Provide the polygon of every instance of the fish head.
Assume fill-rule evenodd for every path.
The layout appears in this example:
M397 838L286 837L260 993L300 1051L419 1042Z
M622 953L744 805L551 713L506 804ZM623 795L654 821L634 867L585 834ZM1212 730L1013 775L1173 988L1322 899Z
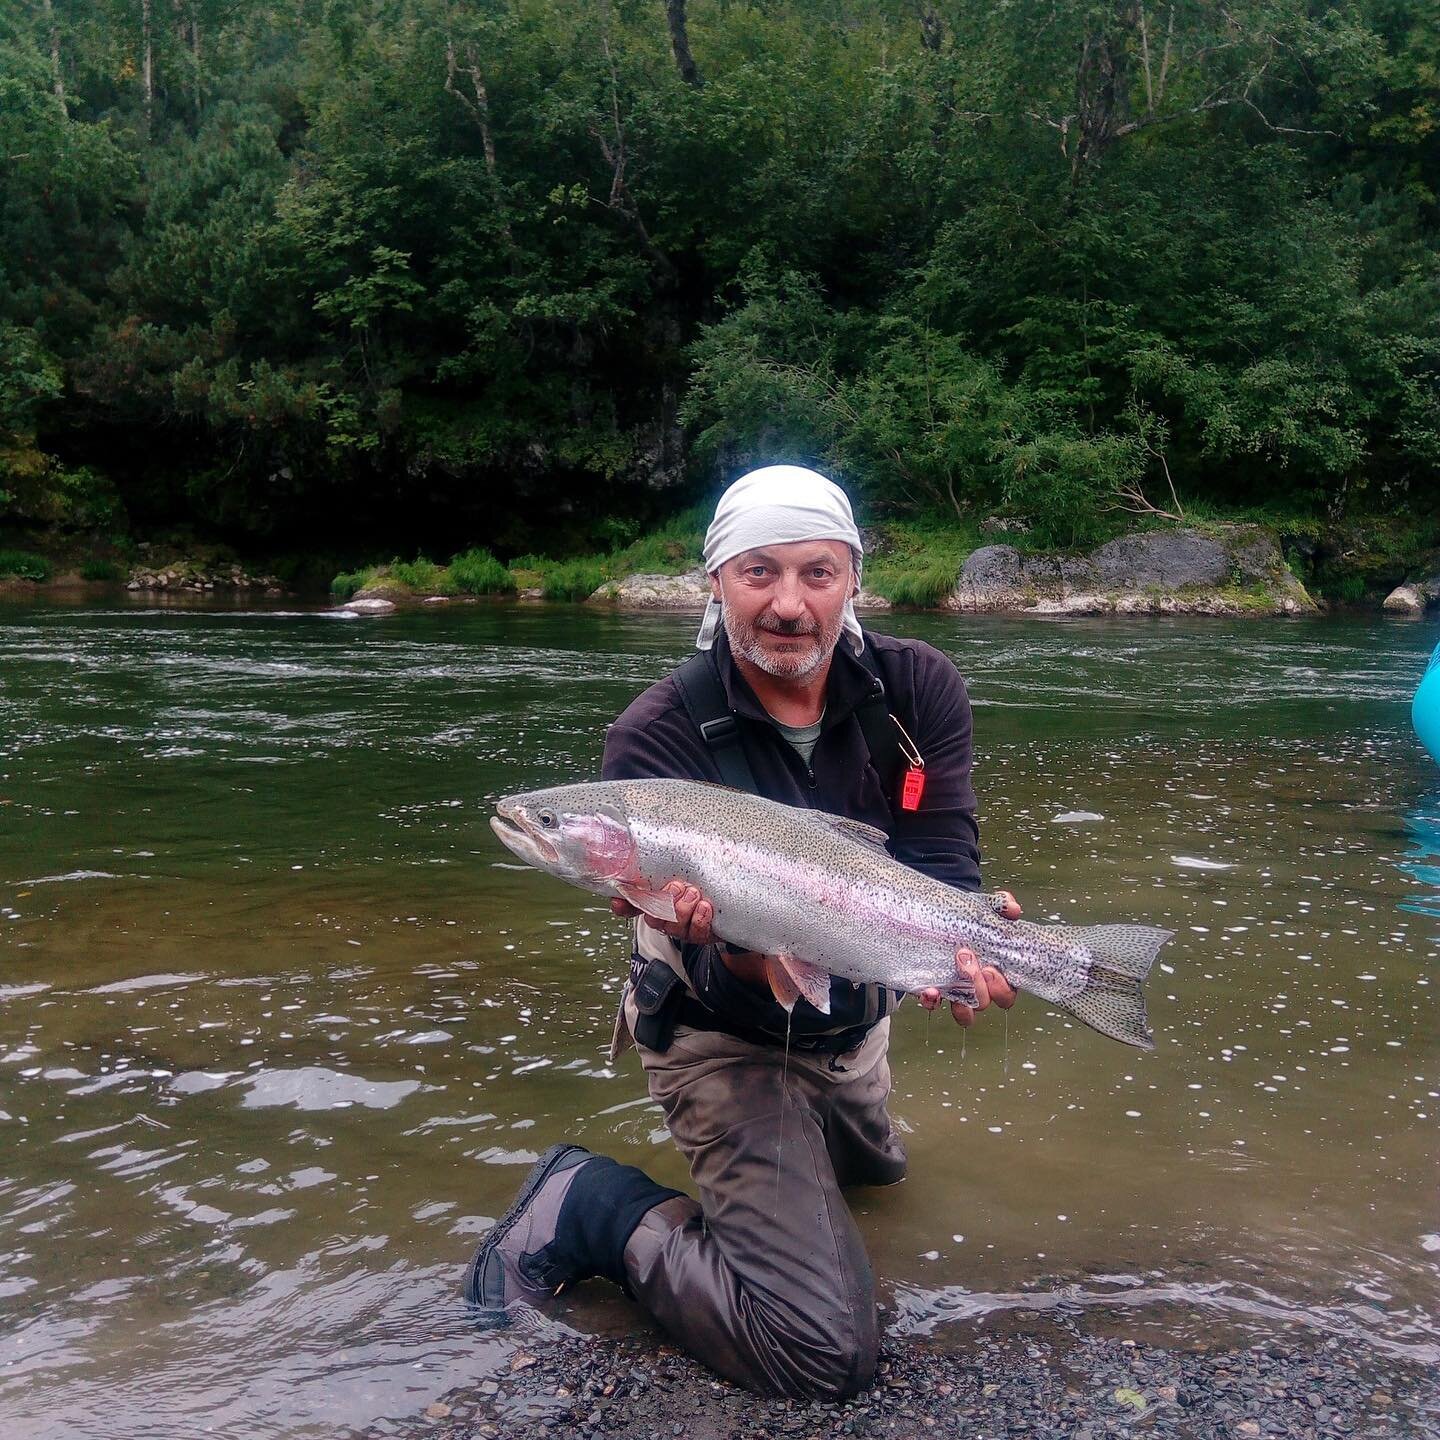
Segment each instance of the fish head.
M501 798L489 823L497 836L511 851L528 864L575 885L591 889L632 873L636 857L636 845L622 801L607 783L558 787Z

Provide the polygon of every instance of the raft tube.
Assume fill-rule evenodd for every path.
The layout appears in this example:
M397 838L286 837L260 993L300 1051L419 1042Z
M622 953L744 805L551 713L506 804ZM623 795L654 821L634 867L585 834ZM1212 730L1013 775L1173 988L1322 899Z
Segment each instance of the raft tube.
M1414 698L1412 706L1412 720L1417 736L1435 761L1440 764L1440 645L1436 646Z

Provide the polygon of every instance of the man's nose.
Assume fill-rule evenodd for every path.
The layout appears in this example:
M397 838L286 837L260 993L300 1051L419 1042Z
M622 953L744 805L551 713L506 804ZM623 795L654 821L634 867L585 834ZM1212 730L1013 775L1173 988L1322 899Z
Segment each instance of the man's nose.
M799 575L792 572L782 572L772 595L771 606L778 618L788 621L800 619L806 612L806 599Z

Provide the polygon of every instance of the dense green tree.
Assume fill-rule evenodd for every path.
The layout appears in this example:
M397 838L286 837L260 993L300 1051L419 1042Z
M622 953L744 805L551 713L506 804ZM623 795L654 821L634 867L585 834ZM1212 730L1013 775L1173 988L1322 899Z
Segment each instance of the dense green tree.
M0 21L0 519L74 523L114 513L106 476L137 520L198 522L235 535L475 538L506 550L581 538L605 516L673 506L681 493L760 456L825 457L881 508L1023 512L1062 544L1091 536L1107 508L1184 503L1434 507L1440 462L1439 21L1414 1L1010 0L599 0L338 0L232 5L216 0L19 0Z

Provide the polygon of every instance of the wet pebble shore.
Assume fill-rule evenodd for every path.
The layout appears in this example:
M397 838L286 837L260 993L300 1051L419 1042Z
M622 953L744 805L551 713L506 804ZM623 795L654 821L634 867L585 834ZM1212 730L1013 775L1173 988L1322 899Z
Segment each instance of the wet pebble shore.
M1366 1440L1370 1437L1440 1437L1440 1382L1420 1364L1391 1360L1347 1341L1289 1337L1244 1348L1171 1349L1057 1328L1048 1334L976 1335L961 1349L894 1340L885 1345L874 1387L847 1404L760 1399L725 1382L648 1334L624 1339L567 1339L540 1344L527 1340L510 1356L510 1369L429 1406L421 1415L379 1424L364 1432L365 1439L532 1440L558 1436L597 1440L768 1440L772 1437L918 1437L960 1435L980 1440L1086 1440L1145 1433L1209 1440Z

